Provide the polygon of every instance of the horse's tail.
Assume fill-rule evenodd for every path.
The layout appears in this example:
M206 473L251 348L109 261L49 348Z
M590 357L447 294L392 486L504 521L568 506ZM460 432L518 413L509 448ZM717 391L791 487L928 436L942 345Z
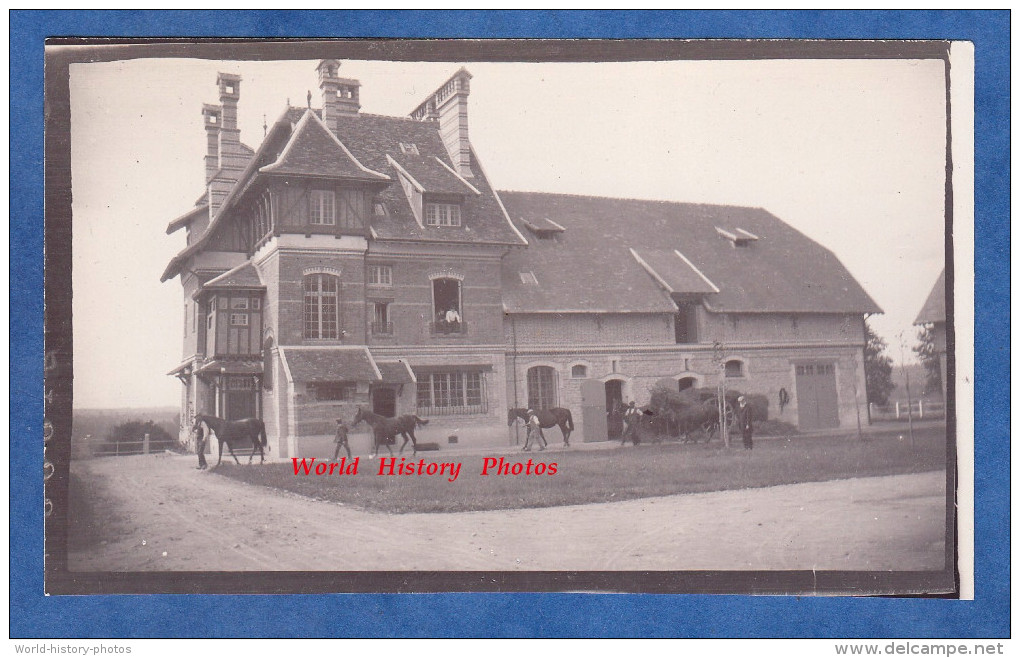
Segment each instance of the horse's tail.
M575 427L572 419L572 415L569 409L566 409L566 415L565 420L569 431L574 431Z
M429 420L427 419L422 419L415 415L414 418L417 427L418 426L424 426L428 424Z

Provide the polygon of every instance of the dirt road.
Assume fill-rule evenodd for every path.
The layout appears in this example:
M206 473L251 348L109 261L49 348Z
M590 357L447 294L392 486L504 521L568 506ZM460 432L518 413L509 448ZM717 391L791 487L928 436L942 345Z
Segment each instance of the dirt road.
M444 514L391 515L367 512L248 485L192 468L194 458L167 454L76 461L71 468L80 484L70 494L91 497L89 523L72 524L68 567L73 571L274 570L682 570L939 570L944 562L945 476L940 472L824 482L555 508Z

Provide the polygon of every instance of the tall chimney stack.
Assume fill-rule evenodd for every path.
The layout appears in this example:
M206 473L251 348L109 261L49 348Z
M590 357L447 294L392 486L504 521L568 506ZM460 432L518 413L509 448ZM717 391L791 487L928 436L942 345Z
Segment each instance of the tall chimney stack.
M245 165L245 158L240 146L240 133L237 121L237 110L241 77L235 74L219 73L217 79L220 101L222 108L222 117L219 135L219 162L223 177L237 182Z
M359 94L360 84L358 80L337 77L341 62L334 59L324 59L318 64L319 84L322 94L322 120L331 131L337 133L337 126L336 117L341 116L357 116L360 110Z
M440 132L445 146L458 172L465 177L472 177L469 136L468 131L467 98L469 94L471 75L466 69L462 68L432 94L411 113L411 117L418 120L438 120Z
M219 139L222 117L222 109L219 105L203 104L202 111L207 138L207 151L204 157L205 162L206 182L210 182L219 170Z

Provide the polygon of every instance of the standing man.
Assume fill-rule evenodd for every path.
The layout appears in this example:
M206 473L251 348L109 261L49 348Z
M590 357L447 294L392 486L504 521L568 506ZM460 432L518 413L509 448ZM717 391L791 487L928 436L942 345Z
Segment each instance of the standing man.
M206 446L205 429L205 423L199 423L196 427L196 450L198 457L198 465L196 468L199 470L203 470L207 469L207 464L204 455Z
M339 455L342 446L346 451L349 460L351 457L351 451L349 447L348 434L348 427L342 419L336 419L337 427L334 441L336 446L332 460L335 464Z
M533 438L540 451L544 451L547 443L542 432L540 422L536 412L529 408L527 411L528 420L527 425L527 436L523 451L530 451L530 444Z
M743 396L738 397L738 407L736 417L742 436L745 450L751 450L753 447L753 408L747 404L746 398Z
M631 401L628 406L624 414L625 430L621 442L621 446L625 444L629 437L633 445L638 445L635 440L642 411L636 407L635 401Z

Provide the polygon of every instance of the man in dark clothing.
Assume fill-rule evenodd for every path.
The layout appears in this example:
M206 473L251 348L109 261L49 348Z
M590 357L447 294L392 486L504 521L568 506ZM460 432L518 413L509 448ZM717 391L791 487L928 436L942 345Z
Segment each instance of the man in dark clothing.
M744 448L750 451L753 447L753 409L747 403L747 399L743 396L738 397L738 407L736 417L737 423L742 435Z
M349 460L351 457L351 451L349 447L348 432L348 427L342 419L336 419L337 427L334 441L336 446L332 460L332 462L336 462L342 446L346 451Z
M198 456L198 465L196 468L200 470L204 470L208 467L204 455L206 446L205 431L205 427L204 423L200 423L197 427L196 432L196 452Z

